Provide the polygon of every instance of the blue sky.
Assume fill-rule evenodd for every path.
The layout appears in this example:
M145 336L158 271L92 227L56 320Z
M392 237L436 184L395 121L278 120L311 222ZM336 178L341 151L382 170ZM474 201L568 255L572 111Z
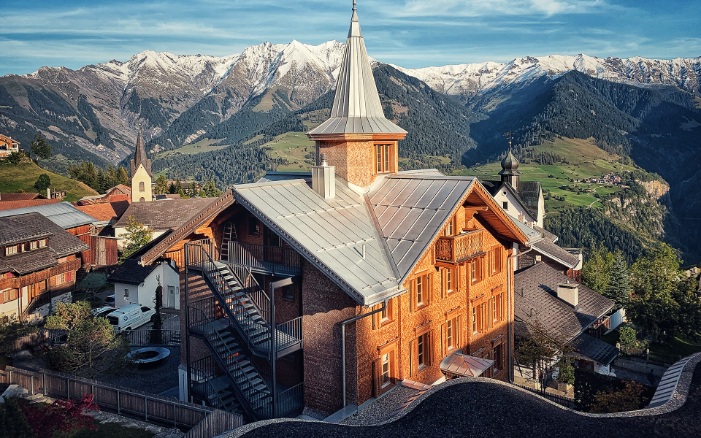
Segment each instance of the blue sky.
M582 53L594 56L669 58L701 56L701 0L358 0L359 15L369 54L378 60L410 68L437 65L509 60L517 57L554 54L571 55ZM0 9L3 24L0 28L0 75L30 73L42 66L65 66L74 69L115 59L123 61L144 50L165 51L177 54L230 55L238 53L246 47L264 42L287 43L293 40L315 45L330 40L345 41L352 0L163 0L159 1L97 0L3 0Z

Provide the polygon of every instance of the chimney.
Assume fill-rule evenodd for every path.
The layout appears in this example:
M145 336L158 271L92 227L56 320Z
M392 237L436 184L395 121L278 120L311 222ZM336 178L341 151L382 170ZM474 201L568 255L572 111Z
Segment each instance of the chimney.
M52 199L51 196L51 190L52 189L48 188L46 190L46 195L47 199Z
M321 153L319 156L321 162L320 165L312 167L312 186L313 190L325 199L331 199L335 197L335 166L330 166L328 165L325 153Z
M566 302L576 308L578 304L578 283L567 283L558 284L557 293L557 297L562 300Z

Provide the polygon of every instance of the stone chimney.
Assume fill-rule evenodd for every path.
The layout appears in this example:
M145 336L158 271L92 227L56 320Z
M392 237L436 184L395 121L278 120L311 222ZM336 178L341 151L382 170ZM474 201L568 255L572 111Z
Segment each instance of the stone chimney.
M558 284L557 293L558 298L566 302L576 308L578 304L578 283L562 283Z
M327 161L326 154L322 153L319 156L321 162L320 165L312 167L312 189L322 197L325 199L330 199L335 198L335 166L329 166Z

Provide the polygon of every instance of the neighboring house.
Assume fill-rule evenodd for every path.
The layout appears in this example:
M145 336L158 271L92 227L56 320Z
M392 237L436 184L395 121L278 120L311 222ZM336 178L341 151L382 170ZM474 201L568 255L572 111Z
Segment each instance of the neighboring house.
M307 135L317 143L317 163L310 174L271 174L258 183L239 185L191 214L138 258L145 267L164 258L177 259L183 279L181 330L187 340L181 347L180 386L182 399L201 401L223 409L242 411L250 420L293 415L304 409L328 413L364 403L388 391L400 380L432 384L454 375L489 376L508 381L512 363L513 339L513 262L520 246L528 246L530 229L508 216L476 178L445 176L434 170L398 172L398 147L407 132L384 117L354 7L349 34L330 118ZM471 358L460 370L450 365L465 357ZM176 201L161 201L148 204L149 209Z
M180 309L180 277L174 262L162 261L143 267L135 257L126 260L109 276L108 281L114 285L115 295L115 306L119 308L129 304L137 304L153 308L155 307L156 288L162 285L162 304L163 308Z
M37 193L0 193L0 210L12 210L20 208L38 206L38 205L53 204L60 202L60 199L54 198L50 199L46 199Z
M574 349L577 360L577 366L590 369L603 374L609 374L611 362L618 356L618 349L598 339L604 333L610 328L609 315L615 306L615 302L582 284L574 282L559 269L545 263L539 263L515 274L515 305L516 337L529 337L529 326L539 323L545 331L554 337L570 344ZM523 377L534 378L530 370L517 365L517 369Z
M188 199L174 199L144 203L136 202L131 204L114 225L115 235L119 239L118 244L120 250L123 246L124 237L127 233L126 227L129 223L129 218L133 217L136 221L150 228L152 232L152 240L181 227L191 219L197 216L211 204L215 202L218 198L190 198ZM178 266L182 266L182 260L177 260ZM201 237L213 237L208 234Z
M499 205L513 217L531 227L543 227L545 212L545 207L543 193L540 182L534 181L520 181L521 172L518 170L519 162L509 149L506 157L501 162L502 170L498 173L502 176L500 181L487 180L482 181Z
M71 301L71 291L75 285L77 271L81 266L80 254L89 248L86 244L41 214L33 212L0 217L0 315L4 318L16 318L20 320L33 320L47 315L52 307L58 301Z
M20 143L7 136L0 134L0 158L4 158L8 156L14 152L19 152L19 147Z

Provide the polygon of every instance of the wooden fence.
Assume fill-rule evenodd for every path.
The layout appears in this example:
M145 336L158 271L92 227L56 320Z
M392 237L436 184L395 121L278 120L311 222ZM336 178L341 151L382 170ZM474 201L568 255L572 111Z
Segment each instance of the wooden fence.
M96 381L49 371L32 371L8 366L4 371L0 371L0 383L9 384L16 384L28 390L31 395L40 394L53 398L64 399L80 399L86 394L93 394L95 403L102 409L156 424L188 430L188 438L202 438L216 435L243 425L243 418L239 415L221 411L217 411L212 408L178 401L173 399L104 384Z

